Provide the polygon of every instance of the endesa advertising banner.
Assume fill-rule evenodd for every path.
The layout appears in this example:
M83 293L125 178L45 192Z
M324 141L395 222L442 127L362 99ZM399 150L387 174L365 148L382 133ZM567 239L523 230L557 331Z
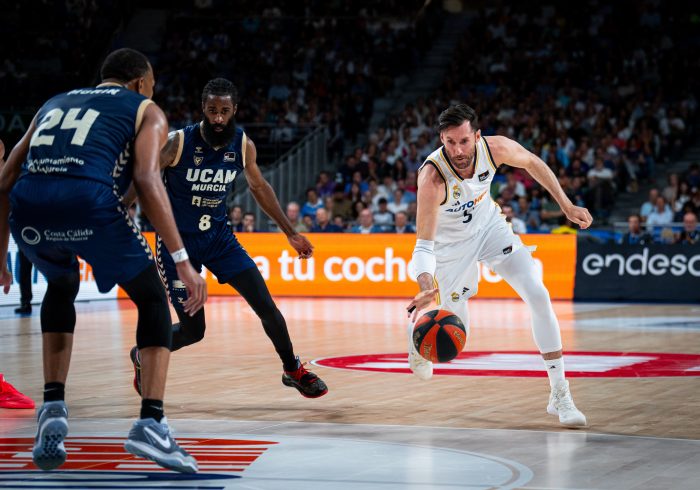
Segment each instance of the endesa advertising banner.
M236 236L258 266L272 294L278 296L353 297L391 297L410 298L418 292L413 273L411 258L416 235L379 234L306 234L315 247L313 258L300 261L282 233L241 233ZM536 235L527 235L522 237L525 244L538 247L533 255L552 297L556 299L572 299L574 272L576 260L576 244L574 236ZM478 298L516 298L517 294L500 277L485 266L479 265L480 278ZM235 294L231 286L219 284L211 272L204 271L209 287L209 295L230 295ZM155 250L153 233L145 233L151 247Z
M103 299L113 299L117 297L117 287L113 288L108 294L100 294L93 276L91 267L83 260L79 258L80 266L80 288L76 301ZM7 295L0 293L0 306L20 305L20 290L18 282L19 275L18 264L18 247L11 234L10 235L7 260L8 264L8 269L12 272L13 280L10 291ZM46 291L47 282L44 276L33 267L31 277L33 298L31 303L36 304L40 304Z
M589 300L675 301L680 302L700 302L700 247L673 245L604 245L581 242L578 246L574 299Z

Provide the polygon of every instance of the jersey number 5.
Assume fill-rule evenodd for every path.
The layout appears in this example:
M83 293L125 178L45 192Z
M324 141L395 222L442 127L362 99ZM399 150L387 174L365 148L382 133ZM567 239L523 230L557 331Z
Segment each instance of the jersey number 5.
M51 135L42 135L41 133L51 129L61 123L60 129L64 130L75 129L73 136L70 143L74 145L83 146L91 127L99 115L98 111L92 109L88 109L80 120L78 118L81 108L70 108L66 114L62 109L55 108L48 112L41 120L30 141L30 147L53 144L55 136Z
M465 219L464 218L463 223L467 224L468 223L472 220L473 215L467 210L465 210L463 215Z

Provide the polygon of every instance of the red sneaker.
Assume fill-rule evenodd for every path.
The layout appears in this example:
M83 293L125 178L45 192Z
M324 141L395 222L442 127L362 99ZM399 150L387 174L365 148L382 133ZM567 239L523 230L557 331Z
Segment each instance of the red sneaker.
M0 408L17 409L34 409L35 405L34 401L14 388L11 384L7 382L0 373Z
M287 386L296 388L302 396L309 398L317 398L325 395L328 391L326 384L316 375L308 370L299 362L297 357L298 367L295 371L284 371L282 377L283 384Z

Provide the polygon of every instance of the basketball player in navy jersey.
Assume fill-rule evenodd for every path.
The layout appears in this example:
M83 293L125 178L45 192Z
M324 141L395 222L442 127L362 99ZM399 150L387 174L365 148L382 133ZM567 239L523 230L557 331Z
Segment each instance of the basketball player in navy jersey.
M316 398L325 395L328 390L324 382L313 373L306 370L295 355L285 320L276 306L256 265L232 233L227 223L225 200L227 193L235 178L243 172L257 202L286 235L290 244L303 260L311 257L314 249L308 239L297 232L284 213L272 188L262 175L256 161L256 146L235 123L238 92L232 82L222 78L216 78L207 83L202 92L202 108L204 116L201 122L171 133L161 155L165 183L177 224L189 253L189 259L198 271L204 265L215 274L221 284L227 283L237 290L258 315L283 364L282 382L287 386L294 387L305 397ZM158 265L179 319L173 327L172 351L202 340L205 330L204 308L191 317L184 314L185 291L177 276L172 256L162 245L159 235L157 241L157 257ZM135 369L134 387L140 392L140 348L134 347L130 353Z
M74 303L80 284L78 254L90 264L99 290L106 293L119 283L138 308L137 343L141 350L143 369L143 398L140 418L134 424L125 445L127 452L150 459L164 467L189 474L197 471L196 460L174 442L163 413L163 398L172 337L168 304L149 247L129 218L120 196L132 179L144 209L172 254L179 279L189 294L182 307L189 315L200 311L206 299L206 284L189 263L160 177L159 152L167 138L167 122L162 110L150 100L155 82L152 69L146 57L135 50L121 49L108 55L101 69L102 84L57 95L43 105L0 172L0 281L6 292L11 280L6 259L10 229L20 249L47 278L48 284L41 310L45 386L44 403L38 412L38 429L33 450L33 462L44 471L62 466L66 458L64 443L68 428L64 391L70 361L76 317Z

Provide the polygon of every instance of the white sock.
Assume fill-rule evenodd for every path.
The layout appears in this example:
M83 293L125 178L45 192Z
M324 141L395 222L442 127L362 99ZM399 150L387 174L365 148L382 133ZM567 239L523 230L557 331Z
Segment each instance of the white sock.
M547 372L549 379L550 385L552 389L558 385L561 382L565 381L565 373L564 366L563 357L561 358L548 360L544 360L545 368Z

